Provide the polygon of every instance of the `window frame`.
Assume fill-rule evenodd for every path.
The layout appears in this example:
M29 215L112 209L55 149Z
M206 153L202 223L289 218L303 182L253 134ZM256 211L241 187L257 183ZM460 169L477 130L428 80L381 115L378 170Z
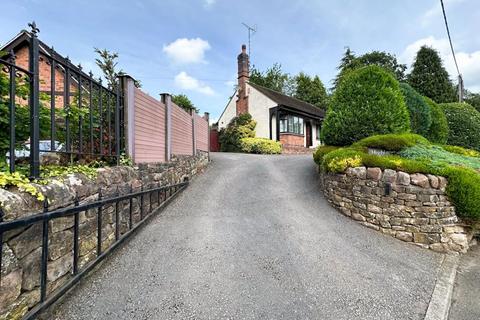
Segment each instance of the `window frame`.
M281 114L279 118L279 130L281 134L292 134L299 135L303 136L305 132L304 131L304 127L305 121L303 117L291 114Z

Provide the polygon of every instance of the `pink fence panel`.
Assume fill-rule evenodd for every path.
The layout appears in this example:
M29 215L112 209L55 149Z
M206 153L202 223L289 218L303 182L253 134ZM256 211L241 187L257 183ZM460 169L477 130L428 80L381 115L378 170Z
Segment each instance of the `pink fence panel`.
M172 154L179 155L193 155L192 118L190 114L186 112L181 108L172 102L172 117L171 132Z
M196 114L195 115L195 128L196 142L196 146L197 150L208 151L208 124L206 120L202 117Z
M136 163L142 163L165 162L165 108L164 104L154 98L143 92L139 89L135 88L135 126L134 149L134 157Z

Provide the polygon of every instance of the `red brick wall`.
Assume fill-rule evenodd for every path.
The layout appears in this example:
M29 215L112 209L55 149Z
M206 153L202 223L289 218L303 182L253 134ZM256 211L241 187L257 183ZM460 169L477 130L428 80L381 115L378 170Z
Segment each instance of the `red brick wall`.
M304 136L291 134L281 133L280 136L280 141L282 144L283 145L291 145L304 146Z
M40 55L39 69L40 91L45 93L50 94L51 88L51 65L47 57ZM63 70L57 67L55 71L55 90L57 93L55 100L56 107L64 107L64 83L65 79ZM28 45L20 48L15 52L16 60L16 65L23 68L27 70L29 69L29 50ZM74 81L71 81L70 90L72 96L76 91L76 85Z

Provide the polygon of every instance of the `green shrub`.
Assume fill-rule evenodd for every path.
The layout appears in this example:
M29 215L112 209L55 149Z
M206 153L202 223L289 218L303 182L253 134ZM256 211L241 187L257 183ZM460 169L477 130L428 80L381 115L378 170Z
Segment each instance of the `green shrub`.
M388 72L377 66L367 66L348 73L338 86L332 98L322 127L321 138L326 144L339 146L348 145L363 138L376 134L401 133L409 131L410 127L410 121L407 108L404 102L397 80Z
M428 173L433 170L427 161L421 161L406 159L396 155L389 155L381 156L367 153L358 149L352 148L340 148L325 155L322 164L322 168L329 172L333 172L340 173L345 171L349 167L367 166L368 167L378 167L385 169L401 170L410 173Z
M328 146L324 145L326 146L318 146L313 154L314 162L319 165L322 163L323 159L324 156L330 152L338 149L340 147L334 146Z
M409 112L410 118L410 123L412 132L425 136L427 135L431 125L432 121L431 111L429 106L421 95L416 91L412 87L406 83L400 83L400 88L402 93Z
M458 146L446 145L442 145L441 147L445 150L449 152L466 156L471 157L480 157L480 152L479 152L475 150L463 148Z
M240 140L243 138L255 138L255 132L256 122L252 118L250 114L246 113L233 118L227 126L227 127L219 131L219 139L221 151L228 152L240 152L241 150Z
M441 107L428 97L423 97L423 98L430 108L431 114L431 118L432 120L430 128L425 136L432 142L436 143L445 144L447 141L449 129L447 119L444 112Z
M462 217L476 220L480 220L480 175L472 169L449 166L440 172L440 174L448 178L447 190L446 191L448 196L455 206L457 214Z
M241 151L243 152L261 154L280 154L282 151L282 147L280 142L264 138L241 138L240 143Z
M414 146L418 144L430 144L427 139L417 134L407 133L401 134L394 134L376 135L365 138L357 142L352 145L354 147L363 147L380 149L390 151L400 151L408 147Z
M432 165L436 167L440 167L447 164L452 165L466 167L471 168L476 170L480 170L480 158L472 157L463 155L456 153L452 153L446 150L442 147L438 146L416 145L417 146L410 147L400 152L400 156L409 159L419 160L423 160L428 161Z
M447 143L451 145L455 145L473 149L480 151L480 113L474 108L468 104L464 103L446 103L440 105L444 110L447 120L449 128Z

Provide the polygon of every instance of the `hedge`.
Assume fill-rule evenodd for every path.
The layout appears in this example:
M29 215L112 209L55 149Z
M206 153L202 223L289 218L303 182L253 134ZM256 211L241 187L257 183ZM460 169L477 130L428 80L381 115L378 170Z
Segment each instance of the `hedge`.
M406 83L400 83L400 88L409 112L411 128L412 132L425 136L427 135L431 126L432 122L431 110L429 106L422 96L409 85Z
M318 146L313 154L314 161L319 165L322 163L323 159L323 158L326 154L339 148L341 147L333 146Z
M280 154L282 151L282 147L280 142L264 138L241 138L240 143L241 151L243 152L261 154Z
M472 106L466 103L446 103L440 105L445 113L449 128L447 143L451 145L456 145L480 151L480 113Z
M417 134L407 133L402 134L396 134L376 135L365 138L357 142L352 145L354 147L363 147L380 149L390 151L400 151L408 147L411 147L418 144L430 144L427 139Z
M440 175L448 179L446 193L455 206L460 217L476 220L480 220L480 173L472 168L464 166L474 164L474 168L478 165L471 161L479 161L474 157L464 157L459 153L449 153L445 148L459 151L463 150L450 146L436 146L425 144L425 140L420 140L418 145L408 146L398 155L386 155L382 156L367 153L364 146L366 142L364 141L355 146L341 148L325 146L314 154L314 159L325 172L343 173L349 167L357 167L362 166L386 169L400 170L409 173L419 173ZM444 159L432 161L432 156L445 149ZM415 156L407 153L409 149L417 152L421 151L426 153ZM377 135L373 141L382 140ZM413 159L403 157L402 153L406 156ZM391 140L392 136L387 138Z
M398 133L408 132L410 128L410 121L408 111L401 93L398 82L390 73L377 66L372 65L349 72L341 82L335 91L329 105L325 119L322 126L321 137L322 141L329 145L345 146L366 137L377 134Z
M425 136L432 142L436 143L445 144L447 141L449 130L447 119L444 112L441 107L428 97L423 97L423 98L430 108L431 114L431 124L429 130Z

